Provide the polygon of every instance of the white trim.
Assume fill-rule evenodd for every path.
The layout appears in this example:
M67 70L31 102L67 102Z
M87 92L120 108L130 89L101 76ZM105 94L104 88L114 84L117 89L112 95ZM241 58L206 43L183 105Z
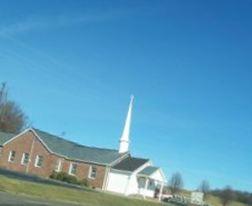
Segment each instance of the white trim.
M39 168L43 167L43 165L44 157L41 155L36 155L36 157L34 165L35 167ZM40 166L38 165L39 161L39 157L42 157L42 165Z
M108 177L110 171L110 167L106 166L105 170L105 174L103 179L102 190L106 190L107 187Z
M13 151L15 153L14 158L15 160L16 153L14 150L13 150L9 151L8 163L9 162L13 163L15 161L13 160L11 160L12 155Z
M146 178L144 190L147 191L147 190L149 183L149 178ZM144 191L143 198L146 199L146 195Z
M166 177L162 169L159 167L159 170L164 180L164 183L168 182L167 181Z
M166 177L165 176L161 168L159 166L159 168L149 175L141 174L138 173L137 175L136 173L137 177L151 178L152 174L153 174L158 171L159 171L163 179L163 181L158 181L160 182L167 183Z
M129 175L127 174L131 174L134 173L130 171L122 170L111 168L111 170L109 171L113 172L117 172L125 174Z
M29 131L32 131L34 134L38 139L44 146L48 151L50 153L66 159L70 161L75 161L79 162L88 163L104 166L110 166L120 160L125 156L129 154L127 153L121 157L120 157L112 162L110 163L100 163L92 161L83 160L77 159L73 159L66 156L52 151L46 144L39 136L33 128L29 128L25 130L19 134L13 137L9 140L4 143L3 146L9 143L15 139Z
M57 172L61 172L62 170L62 159L58 159L57 162L57 166L56 164L55 171Z
M34 131L34 133L36 136L46 148L49 152L56 155L64 158L70 161L73 160L71 161L76 161L81 162L94 164L98 165L107 166L107 165L109 166L114 162L118 160L118 159L114 161L111 163L100 163L91 161L87 161L78 159L73 159L61 154L53 152L39 136L31 127L30 129L33 133Z
M130 153L126 153L120 157L112 162L112 163L109 164L109 166L115 166L113 165L117 164L129 156L130 156Z
M71 173L70 171L72 170L72 163L70 163L68 171L68 174L72 174Z
M161 186L158 197L159 201L163 200L162 199L163 192L164 184L165 183L161 183Z
M4 146L15 139L24 134L31 129L25 129L25 130L18 134L13 137L7 141L2 144L2 146Z
M89 171L88 178L93 180L96 179L97 175L97 167L93 165L90 165L89 167ZM92 175L92 169L95 168L95 177L90 176Z
M32 129L34 128L30 128L30 131L32 131L38 139L45 147L50 153L53 153L52 149L51 151L50 149L46 144L39 136L36 132L36 131Z
M38 167L37 163L38 164L39 155L36 155L34 166L37 167Z
M25 129L24 131L17 135L13 137L9 140L4 143L3 146L11 142L22 135L25 134L25 133L30 131L34 133L34 134L38 139L45 147L49 152L49 153L56 154L60 156L59 154L55 153L51 150L50 149L45 143L39 136L33 128L27 128L29 129Z
M77 173L78 164L77 163L73 163L71 162L69 166L68 174L71 175L75 176ZM73 165L76 165L76 173L74 173L76 174L72 173Z
M136 174L143 169L148 166L151 165L151 161L150 160L146 162L137 168L133 171L122 170L118 169L111 168L111 172L113 172L113 171L122 173L127 174Z
M27 165L30 161L30 154L26 152L25 151L22 155L21 164L23 165ZM25 158L25 155L28 154L28 162L26 163L24 162Z
M133 171L131 172L135 174L136 174L145 168L152 165L152 162L149 160L143 164Z

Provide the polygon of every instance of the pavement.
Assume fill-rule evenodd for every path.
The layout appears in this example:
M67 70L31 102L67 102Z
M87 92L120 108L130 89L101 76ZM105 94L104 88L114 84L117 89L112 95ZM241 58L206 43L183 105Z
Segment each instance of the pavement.
M36 198L28 197L21 195L12 194L4 192L0 192L0 206L78 206L79 204L70 203L66 203L54 201L50 201L42 199Z
M15 179L32 182L41 183L49 185L64 186L62 187L73 188L83 190L83 187L79 186L80 185L70 184L65 182L52 179L48 178L44 178L34 175L29 174L25 174L20 172L13 171L1 168L0 169L0 175L6 176L6 177L10 178Z

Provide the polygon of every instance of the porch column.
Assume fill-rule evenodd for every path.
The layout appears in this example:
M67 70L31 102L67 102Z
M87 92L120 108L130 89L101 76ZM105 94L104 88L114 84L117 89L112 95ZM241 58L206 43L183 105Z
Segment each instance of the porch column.
M143 196L145 200L146 197L146 193L149 182L149 178L146 177L145 185L144 189L144 193Z
M163 191L164 183L162 181L161 184L159 195L159 201L161 201Z

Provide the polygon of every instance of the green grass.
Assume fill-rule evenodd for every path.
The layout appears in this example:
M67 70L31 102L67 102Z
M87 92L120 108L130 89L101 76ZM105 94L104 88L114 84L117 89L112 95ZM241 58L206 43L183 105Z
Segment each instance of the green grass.
M156 202L130 198L122 197L87 189L86 190L82 190L67 188L59 186L54 186L45 184L35 183L13 179L5 177L0 175L0 190L6 192L36 197L48 200L61 201L69 202L73 202L89 206L160 206L161 204Z
M88 206L161 206L162 204L152 201L148 201L137 199L118 196L96 191L89 189L80 190L76 189L67 188L59 186L54 186L45 184L28 182L9 178L0 175L0 191L36 197L48 200L68 202L73 202ZM208 203L213 206L221 206L219 198L210 195L207 199ZM248 206L244 204L237 202L232 202L229 206ZM186 193L183 192L184 195L190 195Z
M212 206L222 206L220 199L217 197L212 195L208 195L208 198L207 196L206 202ZM231 206L249 206L246 204L235 201L232 202L228 205ZM187 197L190 197L191 193L191 192L187 190L184 190L180 193L183 195Z
M213 206L222 206L222 205L219 198L211 195L207 198L207 202ZM247 206L246 204L234 201L230 203L229 206Z

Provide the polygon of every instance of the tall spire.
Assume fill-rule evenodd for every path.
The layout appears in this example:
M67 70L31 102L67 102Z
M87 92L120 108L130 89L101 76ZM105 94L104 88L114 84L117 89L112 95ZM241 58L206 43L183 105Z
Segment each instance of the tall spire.
M129 107L128 111L122 135L120 139L119 152L120 153L124 153L129 152L129 145L130 139L129 141L130 136L130 132L131 120L133 104L134 96L132 95L131 94Z

